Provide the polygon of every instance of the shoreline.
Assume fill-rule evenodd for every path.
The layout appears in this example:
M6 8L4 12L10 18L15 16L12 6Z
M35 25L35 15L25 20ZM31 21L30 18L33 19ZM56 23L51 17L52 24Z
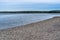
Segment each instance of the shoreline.
M25 24L14 26L13 25L10 29L9 27L4 29L5 28L1 29L0 30L7 30L19 27L20 26L20 27L23 26L31 24L33 24L41 22L52 19L53 18L55 17L51 17L51 18L39 21L30 23Z
M54 17L50 19L39 22L33 23L27 25L19 26L9 29L4 30L0 30L0 40L3 40L1 39L6 40L16 40L14 39L19 40L58 40L59 39L60 40L60 16L56 17Z

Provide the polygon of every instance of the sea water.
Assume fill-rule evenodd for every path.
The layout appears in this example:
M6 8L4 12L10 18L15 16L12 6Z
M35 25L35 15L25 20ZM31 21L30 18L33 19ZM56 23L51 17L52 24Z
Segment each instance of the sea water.
M51 18L55 16L60 16L60 14L55 13L57 14L54 14L44 13L36 14L38 13L32 14L33 13L29 14L23 14L25 13L21 14L23 13L19 14L14 14L10 13L12 14L4 13L0 13L0 29L3 29L15 27L28 24L31 23L40 21L45 20Z

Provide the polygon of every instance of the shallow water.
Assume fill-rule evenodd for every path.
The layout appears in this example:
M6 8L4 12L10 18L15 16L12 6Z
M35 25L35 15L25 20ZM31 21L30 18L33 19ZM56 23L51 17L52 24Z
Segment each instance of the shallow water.
M1 12L0 17L0 29L4 29L14 27L27 24L40 21L45 20L51 18L55 16L60 16L60 14L45 14L47 13L43 14L3 14L5 13L2 14Z

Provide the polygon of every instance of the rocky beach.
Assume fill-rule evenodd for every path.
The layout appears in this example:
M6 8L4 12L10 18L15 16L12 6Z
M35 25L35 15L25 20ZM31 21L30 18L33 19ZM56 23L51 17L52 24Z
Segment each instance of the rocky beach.
M56 17L55 17L45 20L34 23L29 24L16 27L6 29L0 30L0 40L60 40L60 17L58 16Z

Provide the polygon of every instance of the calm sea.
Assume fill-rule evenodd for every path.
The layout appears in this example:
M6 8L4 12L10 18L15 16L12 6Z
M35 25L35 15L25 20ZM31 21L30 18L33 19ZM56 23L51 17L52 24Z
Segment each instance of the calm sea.
M35 13L37 14L10 14L0 13L0 29L4 29L14 27L27 24L40 21L45 20L51 18L55 16L60 16L60 14L56 14L58 13L54 14L46 14L48 13L41 14L43 13L39 14Z

